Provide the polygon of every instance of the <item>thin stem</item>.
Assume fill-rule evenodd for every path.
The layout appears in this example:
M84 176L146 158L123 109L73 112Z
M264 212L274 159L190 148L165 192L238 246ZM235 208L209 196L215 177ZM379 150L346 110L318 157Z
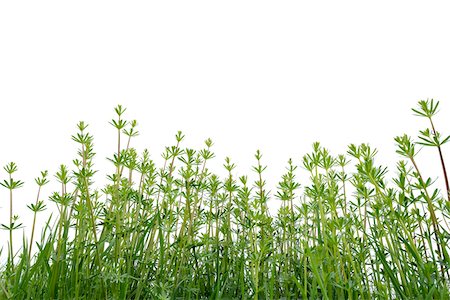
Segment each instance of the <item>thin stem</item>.
M445 164L441 148L441 145L437 145L438 150L441 164L443 172L446 188L447 200L450 201L450 186ZM432 127L433 133L436 137L436 132L434 124L431 117L429 119Z
M28 256L30 259L31 255L34 238L35 229L37 214L37 210L34 211L33 220L31 234L30 244L29 249ZM37 196L35 204L36 206L38 205L39 197L40 197L41 185L39 185L38 192L37 191Z

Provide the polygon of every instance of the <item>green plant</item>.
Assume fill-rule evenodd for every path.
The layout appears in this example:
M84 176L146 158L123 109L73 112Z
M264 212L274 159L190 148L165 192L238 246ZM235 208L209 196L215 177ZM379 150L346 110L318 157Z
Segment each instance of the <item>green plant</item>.
M429 120L431 128L419 131L418 142L406 134L394 138L401 159L395 167L396 175L388 178L388 167L377 165L377 150L367 144L349 145L347 153L334 156L318 142L313 144L312 150L299 161L309 177L298 180L299 165L290 159L274 193L266 184L266 166L261 150L256 152L251 174L238 176L235 163L228 157L223 164L226 174L223 178L209 169L209 163L214 157L212 140L207 138L202 149L183 148L184 134L179 131L175 136L174 144L164 149L162 166L158 168L147 149L138 154L132 143L139 134L137 121L124 119L126 109L120 105L115 108L115 118L110 123L114 129L117 146L108 161L113 165L107 184L99 190L94 184L95 164L94 140L85 122L77 123L77 132L71 138L79 147L72 166L61 165L54 176L60 187L47 198L51 201L42 200L42 187L50 181L47 170L34 180L38 186L36 201L28 206L33 215L31 231L24 238L19 252L14 253L13 232L21 226L13 210L13 191L24 184L12 178L18 168L14 162L4 166L9 177L1 183L9 192L9 223L1 225L9 234L7 261L0 271L0 299L308 299L448 299L450 295L449 219L450 197L443 147L450 139L437 132L434 124L439 102L425 99L412 112ZM417 154L422 146L437 147L445 184L445 196L419 167ZM56 208L43 227L40 238L36 237L37 214L47 214L49 206ZM281 201L278 212L270 209L270 201Z
M18 215L13 215L13 190L22 187L24 183L19 180L15 181L11 175L17 171L17 166L14 162L10 162L10 163L4 166L4 170L8 173L8 179L0 182L0 186L1 185L9 190L9 208L10 206L9 215L9 224L2 224L1 226L5 229L9 231L9 251L8 256L9 268L11 272L14 272L14 257L15 255L13 249L13 231L19 229L22 225L21 223L17 224L18 219Z

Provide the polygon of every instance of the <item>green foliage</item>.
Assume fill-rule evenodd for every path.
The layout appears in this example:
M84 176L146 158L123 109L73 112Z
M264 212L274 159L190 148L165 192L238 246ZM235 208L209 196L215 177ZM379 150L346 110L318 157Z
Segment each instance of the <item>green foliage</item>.
M435 186L435 179L424 177L418 166L417 153L425 146L438 148L447 192L449 192L442 147L449 140L436 131L434 120L440 102L422 99L412 112L429 120L430 128L420 131L416 142L406 134L395 138L398 154L404 159L397 163L395 176L388 178L388 167L377 165L377 150L367 144L349 145L347 153L334 156L318 142L313 144L311 153L304 155L301 162L308 175L301 185L297 178L298 166L293 159L288 159L286 170L273 193L268 189L265 177L267 167L261 151L257 150L251 176L237 176L235 163L227 156L223 166L227 174L222 178L208 169L208 162L215 157L211 138L205 141L203 149L182 148L184 133L176 132L174 144L165 148L162 167L157 167L147 149L139 154L130 142L139 135L137 120L127 121L123 119L126 109L119 105L115 109L116 118L110 122L116 132L117 148L108 160L112 163L107 185L100 190L94 187L94 138L88 131L88 124L80 121L72 138L79 149L71 167L62 164L54 176L60 188L41 200L41 193L50 180L46 170L36 178L37 196L28 206L34 218L30 232L25 232L20 250L14 253L13 234L21 225L13 211L13 192L24 183L13 178L18 167L13 162L4 167L8 177L0 183L9 194L10 221L1 226L10 233L6 263L0 270L0 299L376 299L450 299L450 276L449 237L450 199ZM57 212L47 220L39 238L35 238L37 220L48 206L56 206ZM275 213L269 210L271 201L278 201L280 208Z

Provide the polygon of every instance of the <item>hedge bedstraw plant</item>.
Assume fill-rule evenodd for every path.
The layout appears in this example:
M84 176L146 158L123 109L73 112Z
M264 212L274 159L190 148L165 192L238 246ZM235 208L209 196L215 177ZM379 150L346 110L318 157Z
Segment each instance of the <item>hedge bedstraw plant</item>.
M60 188L50 194L47 200L42 200L42 189L50 180L48 171L43 171L35 180L38 188L36 200L28 206L32 213L32 226L19 248L13 246L14 231L22 227L13 209L15 189L23 186L23 181L13 179L18 166L12 162L5 166L7 178L0 183L8 191L9 221L1 225L8 233L6 260L0 271L0 299L418 299L450 299L449 217L450 191L443 147L450 139L436 130L435 123L439 102L432 100L421 100L412 112L427 119L431 127L419 132L417 142L407 135L395 137L397 152L402 158L395 167L396 176L388 178L388 168L376 164L377 150L367 144L349 145L347 153L334 156L319 143L314 143L311 152L303 156L298 166L293 158L288 160L286 169L273 194L266 183L266 163L261 152L256 150L251 175L238 175L232 159L226 158L223 165L226 176L222 177L209 168L209 163L214 157L212 139L207 139L202 149L183 148L184 133L176 133L174 144L165 148L162 166L156 166L148 149L139 154L133 146L133 141L139 134L137 121L125 120L126 109L120 105L115 108L115 117L110 123L114 129L117 146L109 161L113 166L106 185L99 190L94 184L94 139L88 130L88 124L80 121L72 138L79 148L72 167L61 165L54 176ZM425 177L417 155L422 146L437 147L445 186L444 194L437 188L434 179ZM49 206L55 208L37 237L37 220ZM308 177L299 182L297 172L301 167L308 172ZM278 211L271 210L271 201L281 201Z

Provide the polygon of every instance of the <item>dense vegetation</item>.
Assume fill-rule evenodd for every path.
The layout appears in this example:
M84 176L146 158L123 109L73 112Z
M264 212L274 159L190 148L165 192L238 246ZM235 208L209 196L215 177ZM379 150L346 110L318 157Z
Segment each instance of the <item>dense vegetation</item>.
M428 129L420 131L417 141L406 135L395 138L399 154L405 158L397 163L395 178L386 178L387 168L375 164L376 150L367 144L350 145L346 154L333 156L318 143L314 143L312 152L304 156L301 165L311 176L302 187L296 178L297 166L290 160L276 190L270 195L264 179L266 169L262 155L256 151L252 182L246 176L236 177L232 159L226 158L224 166L228 175L223 179L208 169L208 162L214 157L211 140L206 140L204 150L182 148L183 134L177 133L175 144L163 152L164 164L159 167L152 161L148 150L139 155L130 142L137 134L136 121L124 121L124 107L115 107L116 118L110 122L117 132L117 148L110 160L115 169L108 177L108 184L100 191L93 187L94 159L93 138L84 122L78 123L78 131L72 138L78 145L78 155L72 167L62 165L55 176L61 187L46 200L41 200L40 193L50 179L48 172L44 170L36 180L38 191L36 203L29 203L30 215L34 221L20 248L13 247L13 237L21 222L14 212L14 192L24 184L15 178L16 163L5 165L6 179L0 183L8 192L7 206L10 217L2 226L10 235L3 255L8 255L0 271L0 299L175 299L390 299L450 299L449 215L450 191L441 146L449 140L436 131L434 121L439 101L420 101L413 112L427 121ZM415 161L419 147L434 147L430 154L439 155L442 173L438 174L445 181L444 193L437 188L433 178L425 178ZM36 228L36 221L48 205L56 205L58 214L47 220L45 228ZM267 208L269 199L282 201L281 208L274 214Z

